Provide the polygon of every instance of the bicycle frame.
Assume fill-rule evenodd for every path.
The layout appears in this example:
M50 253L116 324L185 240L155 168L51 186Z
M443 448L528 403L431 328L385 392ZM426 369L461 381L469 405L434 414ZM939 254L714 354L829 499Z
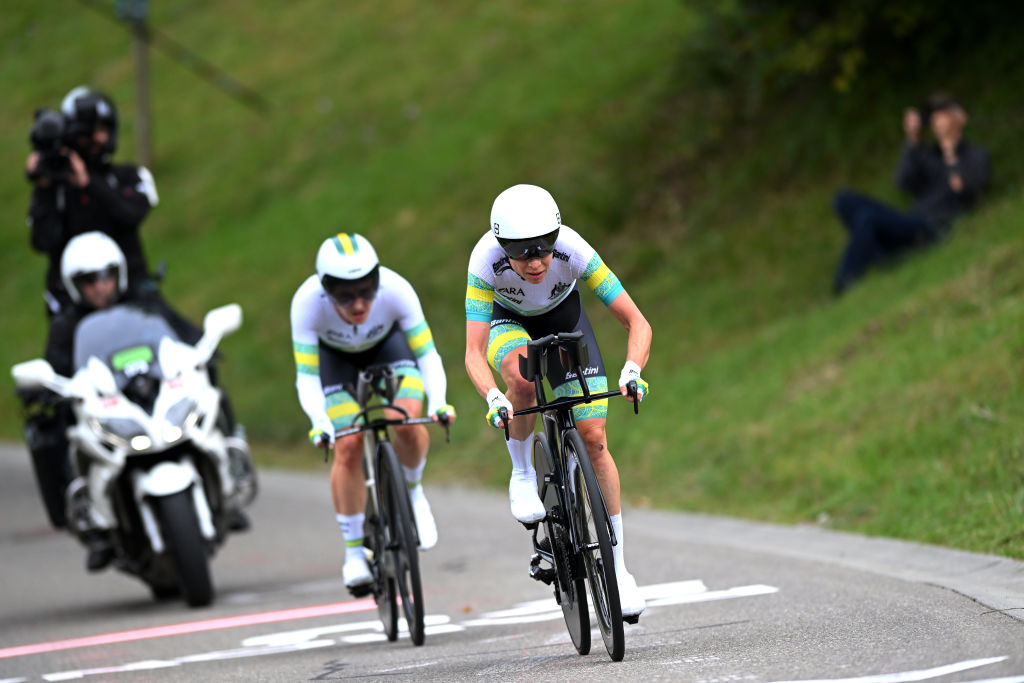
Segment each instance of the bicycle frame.
M579 332L553 334L527 343L527 355L519 357L520 375L534 384L537 406L516 411L517 416L540 413L542 420L542 429L547 445L547 451L552 459L550 475L546 477L539 497L543 500L549 486L554 486L561 510L567 517L566 523L573 549L577 553L586 550L577 535L577 525L572 522L572 507L568 498L568 465L565 460L562 444L563 436L567 431L577 429L572 407L602 399L622 395L620 391L607 391L592 395L584 379L583 366L588 362L588 350L582 342L583 334ZM548 402L542 381L547 373L548 353L553 349L558 349L563 367L570 368L574 373L583 395L575 397L564 397ZM552 553L547 553L541 548L536 549L544 560L554 563ZM618 543L610 523L607 528L612 546ZM506 419L505 433L508 439L508 423ZM638 412L638 402L634 401L634 410ZM533 528L535 547L537 528ZM604 504L603 491L600 496ZM631 388L635 393L635 383Z

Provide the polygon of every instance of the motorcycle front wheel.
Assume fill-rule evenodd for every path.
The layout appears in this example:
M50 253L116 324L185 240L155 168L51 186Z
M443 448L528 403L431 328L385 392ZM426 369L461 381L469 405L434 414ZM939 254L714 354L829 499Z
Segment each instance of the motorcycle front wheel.
M188 605L198 607L209 605L213 601L214 592L206 549L206 542L201 533L190 489L172 495L154 498L154 507L166 548L176 572L181 591Z

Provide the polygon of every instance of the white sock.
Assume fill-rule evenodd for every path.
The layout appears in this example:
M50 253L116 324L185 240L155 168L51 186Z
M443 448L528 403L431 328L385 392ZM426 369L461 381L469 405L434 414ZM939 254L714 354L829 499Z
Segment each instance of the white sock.
M352 515L345 515L336 513L336 519L345 539L346 545L346 561L355 557L365 557L363 542L363 527L365 516L364 512Z
M410 489L414 488L421 483L423 471L424 471L426 458L419 465L411 468L404 465L402 467L407 485Z
M622 516L621 512L617 514L608 516L615 535L617 543L613 547L613 554L616 572L625 572L624 557L623 551L624 543Z
M526 475L535 476L535 472L531 457L532 447L532 436L525 440L509 439L506 443L513 465L513 475Z

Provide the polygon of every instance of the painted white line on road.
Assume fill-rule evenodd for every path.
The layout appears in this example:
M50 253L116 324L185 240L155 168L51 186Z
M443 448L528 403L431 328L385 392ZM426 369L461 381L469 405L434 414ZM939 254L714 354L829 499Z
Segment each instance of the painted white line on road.
M283 647L249 648L216 651L164 660L145 660L122 665L70 671L46 674L42 676L43 680L54 682L56 681L79 680L91 676L177 667L183 664L210 661L219 661L284 653L336 645L332 639L325 641L315 641Z
M641 593L647 602L648 607L665 606L763 595L778 592L778 588L760 584L715 591L709 591L702 580L688 580L641 586ZM461 622L465 627L480 627L498 625L518 625L535 623L562 618L561 608L553 598L518 604L515 608L484 613L482 617Z
M780 681L774 683L910 683L943 676L1004 661L1009 657L1003 656L980 659L970 660L923 670L872 675L858 677L835 679L821 679L798 681Z
M175 667L183 664L261 656L347 644L362 644L386 641L381 621L375 619L341 624L270 633L243 639L241 648L195 654L161 660L145 660L116 666L51 673L42 677L48 681L74 680L97 675ZM489 625L503 626L557 619L562 617L560 606L551 598L523 603L509 609L485 613L483 618L454 623L448 615L425 615L425 635L437 635L464 631L467 627ZM775 592L777 588L761 585L744 586L710 592L700 579L643 586L641 590L650 605L669 605L752 596ZM285 610L176 626L186 633L207 630L203 625L221 624L218 628L228 628L220 622L237 620L236 626L271 622L270 615L290 614L293 619L300 610ZM349 605L345 612L377 608L372 599L342 604ZM401 618L398 623L400 635L408 635L407 623ZM300 608L314 611L308 616L323 616L314 608ZM333 605L325 605L318 608L339 609ZM26 679L12 679L11 683L20 683ZM563 633L557 637L565 639L569 636ZM163 635L173 635L177 632L170 632Z

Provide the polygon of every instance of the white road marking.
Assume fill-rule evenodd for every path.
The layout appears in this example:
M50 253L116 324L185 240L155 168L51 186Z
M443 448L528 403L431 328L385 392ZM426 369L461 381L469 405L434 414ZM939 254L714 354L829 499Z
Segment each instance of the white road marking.
M647 602L648 607L656 607L762 595L778 592L778 588L765 585L742 586L718 591L709 591L702 580L687 580L642 586L641 593ZM522 603L509 609L484 613L482 617L461 622L463 626L474 627L500 625L519 625L559 619L563 618L561 608L553 598Z
M1009 657L1003 656L980 659L970 660L923 670L873 675L858 677L835 679L822 679L798 681L781 681L775 683L907 683L935 678L1004 661Z

